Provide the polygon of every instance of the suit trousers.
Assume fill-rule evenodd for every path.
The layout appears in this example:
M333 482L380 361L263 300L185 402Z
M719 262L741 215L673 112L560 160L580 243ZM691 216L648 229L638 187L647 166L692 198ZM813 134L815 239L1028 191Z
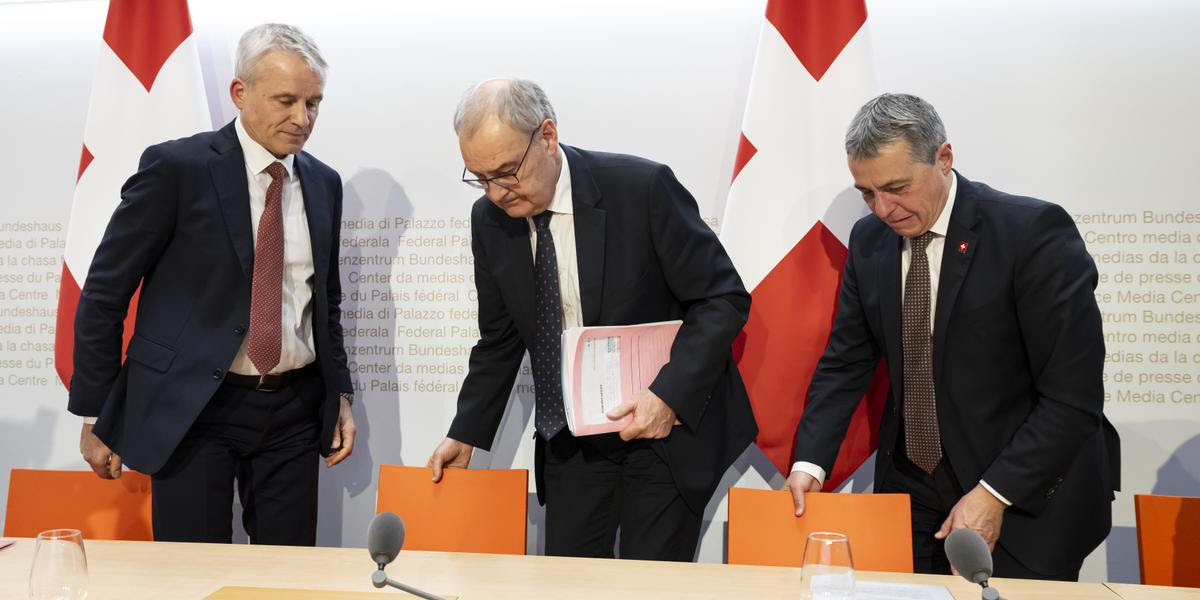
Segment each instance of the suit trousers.
M278 391L268 393L222 383L163 468L152 476L152 519L155 540L228 543L232 540L232 506L235 482L242 509L242 522L252 544L315 546L317 511L319 411L324 389L318 369L310 365Z
M635 440L624 444L615 433L577 438L564 430L547 443L539 445L543 450L546 520L546 555L613 558L618 529L620 533L619 557L627 559L693 561L698 543L702 516L692 512L677 489L665 458L661 441Z
M963 494L945 456L938 464L932 474L927 474L909 460L902 449L904 441L900 441L894 457L894 468L878 489L881 493L909 493L912 516L912 537L914 573L951 574L950 564L944 552L944 540L934 539L934 534L939 530L953 507Z
M964 494L947 457L943 458L931 474L927 474L909 460L903 450L903 435L895 454L894 469L878 490L882 493L906 493L910 495L912 515L912 536L914 567L915 573L951 574L950 564L945 554L944 541L932 537L940 528L957 502ZM993 551L993 574L997 577L1071 581L1078 580L1080 565L1076 565L1073 570L1061 573L1045 573L1031 570L1001 545L997 544Z

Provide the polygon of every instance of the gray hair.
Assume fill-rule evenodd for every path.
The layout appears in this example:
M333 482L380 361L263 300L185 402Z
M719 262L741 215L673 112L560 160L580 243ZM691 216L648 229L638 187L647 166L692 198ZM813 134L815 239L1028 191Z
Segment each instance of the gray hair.
M938 148L947 140L944 124L933 107L924 100L914 95L885 93L871 100L862 106L849 125L845 138L845 150L851 158L873 158L877 156L879 149L902 139L908 143L913 161L934 164Z
M556 121L555 112L545 92L535 82L514 78L504 78L483 81L472 86L465 91L456 109L453 122L454 130L459 137L468 137L473 134L487 117L494 114L503 122L519 131L532 133L547 119Z
M237 47L235 67L235 77L249 83L254 80L258 63L264 54L273 50L280 50L294 52L302 58L310 69L324 76L327 65L314 41L297 27L291 25L275 23L265 23L246 31L241 37Z

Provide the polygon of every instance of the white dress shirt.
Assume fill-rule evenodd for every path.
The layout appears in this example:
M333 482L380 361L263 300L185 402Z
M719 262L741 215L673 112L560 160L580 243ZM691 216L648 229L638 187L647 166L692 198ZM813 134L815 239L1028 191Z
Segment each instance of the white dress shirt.
M565 151L560 146L559 153L562 158L561 170L556 185L553 198L547 210L553 213L549 226L555 249L564 329L583 326L578 271L578 264L573 221L573 200L571 188L571 179ZM536 261L537 230L531 218L526 218L530 228L531 250Z
M957 176L952 170L947 202L930 230L935 234L926 248L926 253L930 275L930 332L933 333L941 265L949 223L957 193ZM798 460L792 467L791 472L802 471L814 477L818 482L823 484L826 474L823 468L815 464ZM904 238L901 260L901 268L902 286L900 292L902 298L911 262L911 238ZM1011 506L1010 502L981 479L980 484L1006 505Z
M312 301L314 269L310 236L300 182L296 173L293 154L279 160L247 134L239 117L235 122L235 129L244 154L248 183L253 241L257 239L258 225L265 208L267 190L272 179L265 171L270 164L277 161L284 166L286 173L282 193L282 204L284 239L284 263L282 299L281 349L280 360L272 372L283 372L303 367L315 360L315 347L312 331ZM232 372L247 375L260 375L246 353L248 332L229 369Z

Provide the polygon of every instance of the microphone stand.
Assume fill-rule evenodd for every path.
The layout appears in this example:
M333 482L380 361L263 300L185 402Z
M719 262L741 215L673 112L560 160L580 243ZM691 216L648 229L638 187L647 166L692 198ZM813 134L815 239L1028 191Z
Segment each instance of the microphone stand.
M982 600L1004 600L1001 596L997 588L988 586L988 580L984 580L980 585L982 586Z
M444 600L443 598L404 584L389 578L385 572L383 564L379 564L377 572L373 573L371 579L374 587L379 588L389 586L403 591L426 600Z

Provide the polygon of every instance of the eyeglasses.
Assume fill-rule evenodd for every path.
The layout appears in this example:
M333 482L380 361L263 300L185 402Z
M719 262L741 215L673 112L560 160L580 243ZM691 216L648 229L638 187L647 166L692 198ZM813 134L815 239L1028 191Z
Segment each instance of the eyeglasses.
M468 171L465 166L462 175L462 181L472 187L479 189L486 189L489 184L498 186L506 189L510 189L519 183L518 173L521 169L531 147L534 139L541 127L537 127L531 132L529 141L522 157L516 168L509 172L491 177L483 178L467 178Z

